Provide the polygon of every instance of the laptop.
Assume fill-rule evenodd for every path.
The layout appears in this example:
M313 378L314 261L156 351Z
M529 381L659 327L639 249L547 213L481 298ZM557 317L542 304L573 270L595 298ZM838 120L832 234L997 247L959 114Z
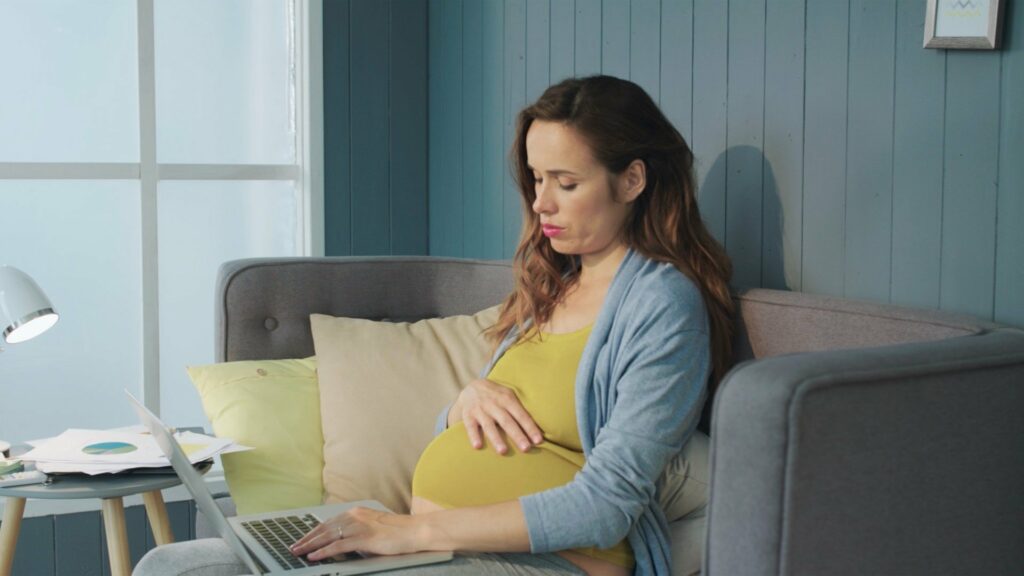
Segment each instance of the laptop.
M200 475L193 467L166 425L126 390L129 397L142 423L150 432L185 486L193 496L197 506L224 540L254 575L283 575L296 576L319 575L355 575L448 561L454 556L451 551L369 556L358 553L350 553L341 559L312 562L303 557L296 557L287 548L316 525L348 509L359 506L385 511L390 511L378 501L366 500L226 518Z

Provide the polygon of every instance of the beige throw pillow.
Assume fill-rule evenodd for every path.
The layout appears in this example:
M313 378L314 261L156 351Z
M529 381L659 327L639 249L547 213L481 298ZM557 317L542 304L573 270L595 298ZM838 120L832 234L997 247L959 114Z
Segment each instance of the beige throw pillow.
M491 347L481 333L497 321L499 309L497 305L473 315L423 320L415 323L393 323L311 314L311 324L318 365L321 419L324 439L323 483L328 502L376 499L395 512L408 513L411 497L411 479L419 456L432 439L436 417L486 365Z
M328 503L376 498L395 512L408 513L411 497L411 479L420 455L432 438L436 417L486 365L490 349L481 332L497 321L499 306L472 315L426 320L410 324L311 315L311 324L318 364L321 418L323 433L323 481ZM696 431L682 451L670 461L658 483L660 502L670 523L701 509L708 499L708 436Z
M659 501L669 523L682 519L699 510L707 503L709 487L709 458L710 442L708 436L700 431L695 431L681 452L669 461L664 472L658 482Z

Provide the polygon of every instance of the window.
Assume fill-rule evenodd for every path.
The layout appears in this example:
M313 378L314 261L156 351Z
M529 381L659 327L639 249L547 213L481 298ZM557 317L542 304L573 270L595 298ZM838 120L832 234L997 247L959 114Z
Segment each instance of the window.
M15 265L35 277L62 316L57 326L43 336L0 352L0 439L17 442L54 435L69 427L103 428L136 423L122 389L135 393L172 425L209 425L184 367L213 362L213 302L217 267L225 260L244 257L322 255L322 209L319 2L304 0L247 1L165 0L0 0L0 62L5 84L0 103L0 264Z

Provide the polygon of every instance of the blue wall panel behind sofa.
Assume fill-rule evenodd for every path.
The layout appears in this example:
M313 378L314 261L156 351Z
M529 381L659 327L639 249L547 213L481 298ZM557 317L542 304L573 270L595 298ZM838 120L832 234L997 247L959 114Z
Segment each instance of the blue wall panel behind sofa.
M1024 29L1024 6L1008 1L1001 51L943 51L922 48L925 1L903 0L893 3L870 0L734 0L727 2L704 0L444 0L443 11L431 4L429 31L432 49L453 28L464 34L458 54L431 55L431 79L438 75L462 84L430 83L431 254L491 258L512 256L522 215L506 167L493 164L508 154L515 113L545 85L560 81L570 60L577 75L599 70L631 79L648 89L691 144L696 154L701 206L707 223L734 257L736 285L774 287L959 311L1024 326ZM476 39L477 28L449 24L468 15L504 28ZM434 139L433 130L458 111L461 128ZM441 183L434 173L472 174L473 182ZM495 114L493 86L500 78L504 85L502 114ZM487 60L479 69L475 54L482 42ZM492 208L497 194L504 196L503 214ZM504 140L478 137L504 130ZM467 170L485 157L484 171ZM452 65L472 73L452 74ZM468 214L457 216L459 201Z
M938 50L923 50L918 35L922 30L923 22L914 3L904 2L899 4L897 14L896 59L900 67L895 82L894 107L892 238L892 260L891 299L895 303L935 308L939 303L944 144L944 123L938 120L945 116L946 52Z
M327 0L323 8L325 152L325 199L326 251L328 255L424 254L428 253L427 160L428 73L427 0ZM448 170L461 170L461 164Z
M1008 9L1012 18L1007 23L1012 29L1007 34L1013 43L1002 59L1000 138L999 193L997 210L998 224L997 231L995 317L1019 325L1024 325L1024 164L1021 160L1024 155L1024 106L1020 105L1024 97L1024 38L1024 9L1019 2L1015 2Z
M958 311L1024 326L1024 101L1024 7L1007 2L1001 51L951 51L923 49L924 0L852 0L414 0L334 0L324 3L328 254L423 254L483 258L511 258L518 240L522 207L507 165L516 112L566 75L614 74L634 80L647 89L695 150L700 206L707 224L735 259L735 285L781 288Z

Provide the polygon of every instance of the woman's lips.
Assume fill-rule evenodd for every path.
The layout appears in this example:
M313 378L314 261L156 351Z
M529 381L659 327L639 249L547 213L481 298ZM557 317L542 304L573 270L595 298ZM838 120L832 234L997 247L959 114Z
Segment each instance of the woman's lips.
M546 225L542 225L542 230L543 234L547 237L553 237L559 234L564 230L562 228L555 226Z

